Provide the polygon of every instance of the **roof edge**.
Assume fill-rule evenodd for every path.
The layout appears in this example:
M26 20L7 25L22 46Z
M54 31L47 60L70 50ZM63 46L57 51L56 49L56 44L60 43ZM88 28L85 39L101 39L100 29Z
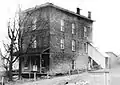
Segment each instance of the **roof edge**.
M95 20L93 20L85 16L77 14L74 12L64 8L58 6L48 2L47 3L39 5L40 6L36 5L35 7L29 8L23 11L24 12L29 12L33 10L37 10L37 9L49 6L56 8L60 10L65 11L74 15L80 17L84 19L86 19L90 21L95 22Z

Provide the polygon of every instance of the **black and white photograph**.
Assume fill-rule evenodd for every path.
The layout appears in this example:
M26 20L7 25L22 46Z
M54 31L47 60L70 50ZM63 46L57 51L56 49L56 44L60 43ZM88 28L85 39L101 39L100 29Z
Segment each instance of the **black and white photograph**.
M119 38L120 34L120 27L119 22L120 16L120 12L119 10L120 6L119 0L4 0L0 2L0 11L1 9L0 16L0 85L120 85L120 42Z

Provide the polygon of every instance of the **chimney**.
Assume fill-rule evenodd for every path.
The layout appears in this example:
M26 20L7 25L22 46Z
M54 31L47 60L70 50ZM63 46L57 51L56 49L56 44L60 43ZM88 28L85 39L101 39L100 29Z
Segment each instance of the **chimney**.
M91 13L92 12L88 11L88 18L91 19Z
M81 15L80 14L80 10L82 9L78 8L77 9L77 14Z

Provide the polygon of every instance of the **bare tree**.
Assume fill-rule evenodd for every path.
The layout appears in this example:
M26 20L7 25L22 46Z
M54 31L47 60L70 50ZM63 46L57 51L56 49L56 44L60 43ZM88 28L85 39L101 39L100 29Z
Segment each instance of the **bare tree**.
M22 54L22 50L23 38L24 34L23 36L23 31L22 27L29 21L27 21L29 17L30 17L32 13L26 13L23 17L20 12L21 8L18 13L15 14L19 16L15 16L13 20L14 21L10 21L9 19L7 28L8 30L8 38L10 39L8 39L10 43L5 44L4 42L3 44L5 51L4 56L2 52L0 52L0 56L1 55L3 60L7 62L4 62L3 66L6 70L7 72L9 69L9 80L13 81L12 80L12 67L14 62L18 59L19 59L19 77L21 74L21 66L20 68L21 64L21 58L19 58ZM32 39L32 35L30 38L30 43L28 43L28 45L25 54L29 48L29 47L33 42L34 40Z
M15 61L14 58L13 53L15 50L15 43L17 39L18 31L16 28L15 23L16 25L15 18L12 25L9 20L8 25L8 37L10 41L11 42L7 44L3 43L4 48L6 53L5 54L4 56L1 51L1 53L0 53L2 57L3 60L7 62L4 62L3 66L6 70L7 72L9 69L9 80L12 80L12 65Z
M6 73L8 73L9 69L8 70L9 66L9 60L8 62L9 58L8 56L9 56L7 52L4 54L2 52L0 48L0 50L1 62L1 68L6 70ZM7 76L9 75L7 74L6 74ZM6 50L7 50L7 49L6 48Z
M34 14L35 14L34 11L21 11L21 9L19 6L19 11L14 18L13 21L8 21L8 38L10 39L8 39L10 43L8 44L3 44L5 49L6 49L6 55L8 56L3 55L4 59L6 59L6 60L8 63L9 67L8 67L10 74L10 80L12 80L12 67L14 62L19 59L19 79L21 75L21 56L24 54L28 53L29 48L30 48L33 43L35 39L34 37L36 36L34 32L33 34L32 31L36 32L34 31L37 29L32 30L31 32L30 29L34 27L34 22L35 19ZM46 31L44 28L47 27L49 27L49 20L43 18L43 16L42 18L40 14L41 13L35 15L35 16L37 15L37 22L35 22L36 23L38 24L38 28L42 28L42 30L41 29L37 31L39 32L42 32L44 33L40 33L39 34L40 37L45 35L46 36ZM25 42L25 38L27 41L27 43L24 47ZM26 39L25 37L30 37ZM45 32L43 32L43 31L45 31Z

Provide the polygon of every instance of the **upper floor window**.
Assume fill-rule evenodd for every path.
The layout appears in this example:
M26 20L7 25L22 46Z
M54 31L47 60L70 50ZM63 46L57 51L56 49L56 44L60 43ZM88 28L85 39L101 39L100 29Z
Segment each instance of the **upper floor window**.
M75 25L76 24L72 23L72 34L75 34Z
M87 37L87 27L84 27L84 37Z
M64 49L64 39L61 39L60 43L61 45L61 49Z
M37 29L36 28L36 25L37 19L36 16L33 20L33 30Z
M72 51L75 51L75 40L72 40Z
M37 43L36 38L32 43L32 48L36 48L37 47Z
M64 20L61 20L61 31L65 32L64 31Z

